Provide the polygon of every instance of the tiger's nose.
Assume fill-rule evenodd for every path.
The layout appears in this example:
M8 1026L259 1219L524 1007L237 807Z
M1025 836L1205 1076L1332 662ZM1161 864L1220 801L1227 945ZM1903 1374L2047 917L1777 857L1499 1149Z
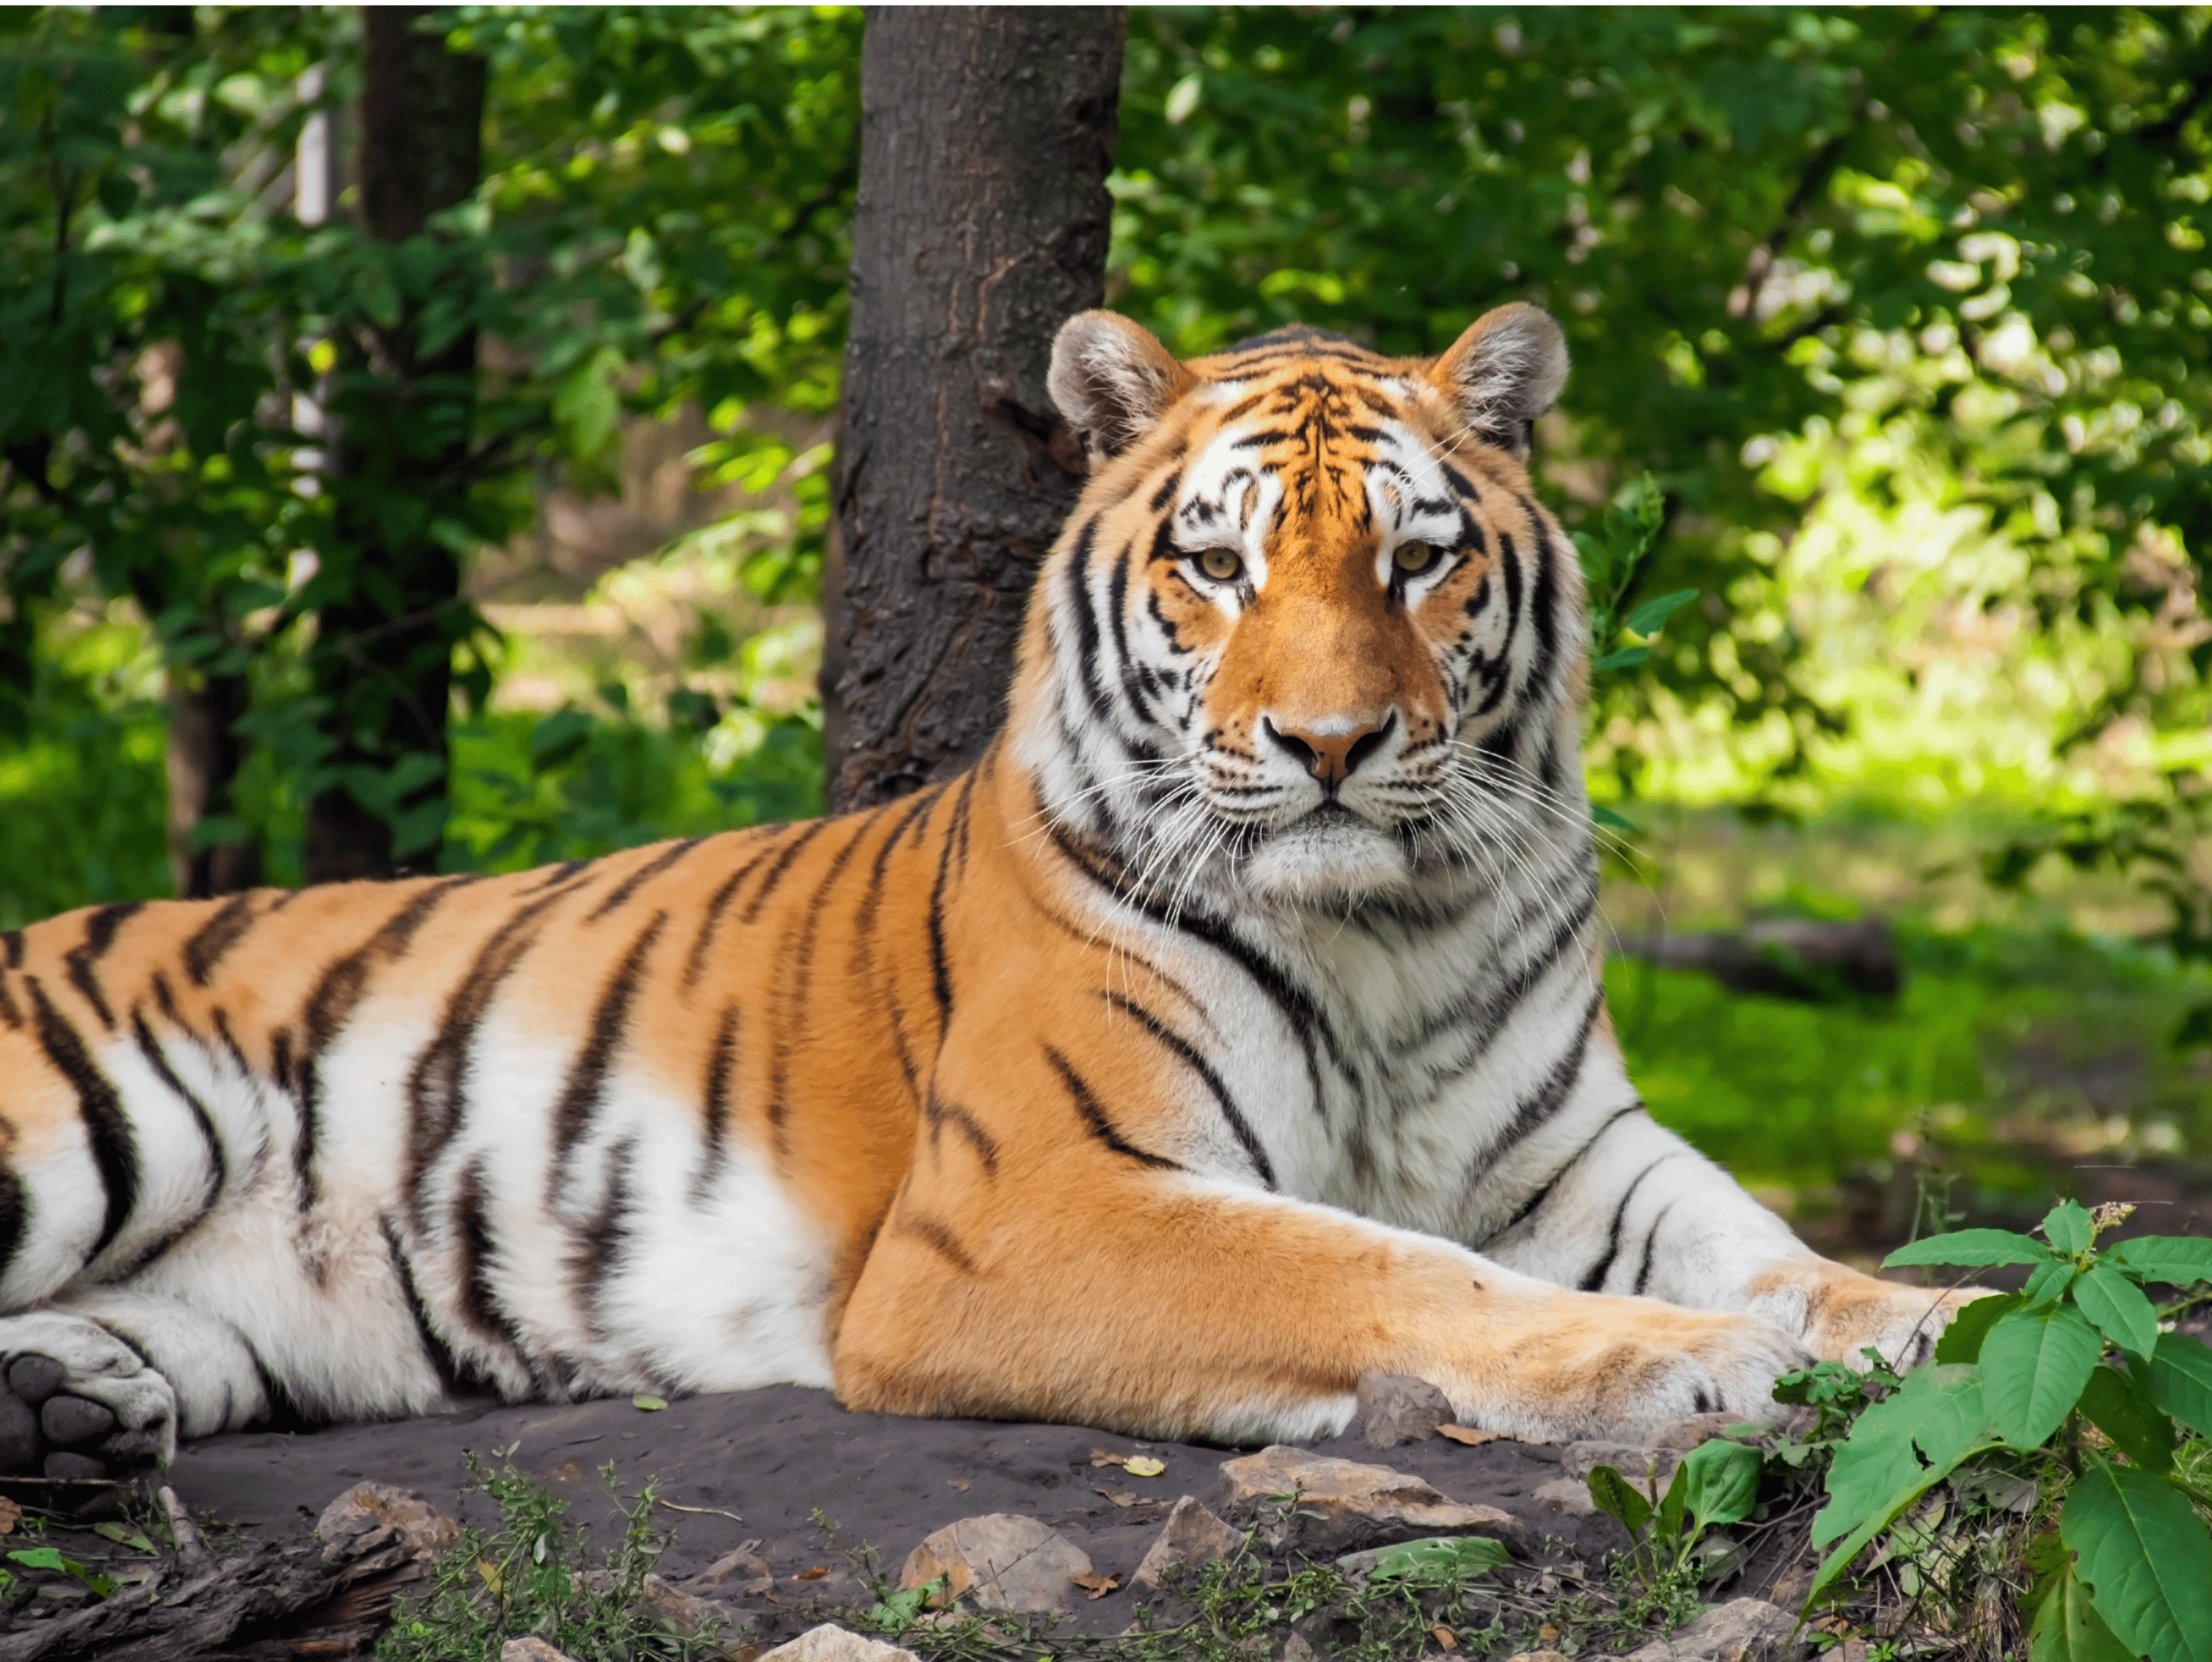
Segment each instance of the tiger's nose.
M1397 718L1393 709L1378 724L1357 725L1347 723L1339 731L1322 732L1315 728L1279 725L1271 717L1262 715L1260 726L1270 743L1300 763L1333 796L1347 777L1384 744L1395 727Z

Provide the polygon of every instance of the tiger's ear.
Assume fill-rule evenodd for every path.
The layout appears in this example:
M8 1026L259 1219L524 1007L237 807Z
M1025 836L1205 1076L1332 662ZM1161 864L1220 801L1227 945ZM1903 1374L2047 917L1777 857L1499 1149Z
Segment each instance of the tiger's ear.
M1083 435L1093 461L1116 454L1146 433L1193 383L1189 373L1150 332L1129 319L1106 310L1077 313L1061 326L1054 342L1048 384L1052 401L1071 426Z
M1570 361L1560 325L1546 311L1518 301L1495 308L1479 319L1431 367L1432 379L1477 436L1521 458L1527 454L1529 426L1554 406L1566 378Z

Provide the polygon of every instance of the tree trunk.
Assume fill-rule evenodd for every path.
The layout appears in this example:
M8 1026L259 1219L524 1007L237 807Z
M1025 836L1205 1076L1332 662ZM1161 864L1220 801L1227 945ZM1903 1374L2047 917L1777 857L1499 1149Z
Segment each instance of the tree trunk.
M999 726L1031 578L1078 493L1083 461L1045 393L1051 339L1069 314L1102 304L1111 203L1104 185L1115 145L1123 21L1119 8L874 8L868 12L860 77L863 119L838 497L840 561L833 587L828 796L839 810L887 802L972 763Z
M248 707L250 686L243 675L199 675L171 671L165 759L168 791L167 837L173 887L179 899L203 899L256 886L262 877L260 846L250 832L241 841L219 841L196 849L191 847L193 833L205 820L236 817L232 789L243 763L246 746L234 728Z
M434 857L443 820L453 647L467 627L457 557L433 531L440 519L460 519L473 424L477 339L471 331L426 354L416 327L421 297L411 297L396 327L362 329L340 343L341 363L375 378L338 401L330 450L332 489L338 493L336 559L350 569L347 592L322 609L311 666L317 692L332 705L324 728L336 744L327 765L346 770L349 782L321 789L308 804L304 870L309 882L389 875L404 859ZM358 167L362 216L373 237L395 242L421 235L433 214L466 200L479 179L486 74L483 59L449 53L439 35L417 32L428 7L364 7L364 69Z

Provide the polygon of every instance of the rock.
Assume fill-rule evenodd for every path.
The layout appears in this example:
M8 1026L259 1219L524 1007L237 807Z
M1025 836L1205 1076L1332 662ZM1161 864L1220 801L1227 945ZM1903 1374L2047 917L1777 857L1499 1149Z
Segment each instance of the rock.
M1387 1448L1425 1440L1434 1435L1438 1427L1452 1421L1454 1410L1439 1388L1415 1376L1371 1373L1360 1378L1357 1388L1357 1409L1350 1430L1371 1447Z
M36 1408L60 1389L68 1376L63 1364L49 1356L29 1354L19 1356L9 1365L6 1376L9 1389L25 1404Z
M1629 1653L1621 1662L1791 1662L1811 1647L1801 1639L1791 1639L1797 1623L1792 1614L1759 1599L1741 1598L1714 1608L1688 1626Z
M107 1467L104 1462L92 1457L68 1451L55 1451L46 1455L43 1463L43 1474L47 1478L61 1480L84 1480L105 1478L107 1474Z
M1720 1434L1730 1426L1744 1422L1742 1416L1723 1411L1686 1417L1662 1425L1644 1440L1647 1448L1687 1452Z
M727 1610L677 1588L656 1574L649 1574L645 1577L637 1602L639 1607L665 1622L681 1637L693 1638L709 1625L727 1620Z
M0 1392L0 1475L31 1475L38 1472L40 1442L35 1410L6 1392Z
M749 1545L740 1547L688 1579L692 1585L713 1588L724 1592L749 1594L767 1592L774 1586L773 1567Z
M1276 1445L1254 1454L1224 1462L1219 1470L1219 1512L1238 1522L1268 1514L1273 1498L1297 1493L1297 1508L1274 1508L1286 1515L1269 1518L1270 1544L1332 1556L1364 1548L1437 1535L1474 1534L1491 1536L1525 1554L1530 1545L1528 1532L1517 1520L1497 1508L1453 1502L1420 1478L1383 1467L1312 1454L1296 1448Z
M1165 1579L1179 1572L1193 1571L1229 1556L1241 1545L1242 1536L1193 1498L1186 1495L1177 1499L1161 1531L1132 1575L1129 1585L1132 1592L1156 1589Z
M1570 1662L1562 1652L1547 1649L1517 1653L1510 1658L1506 1659L1506 1662Z
M1540 1510L1564 1517L1577 1517L1591 1515L1597 1511L1585 1479L1560 1478L1541 1484L1533 1492L1532 1498Z
M379 1482L367 1481L351 1486L326 1506L317 1524L317 1533L330 1550L383 1529L392 1529L417 1567L426 1571L437 1556L457 1543L460 1533L454 1519L434 1508L421 1494Z
M66 1446L89 1442L112 1433L118 1423L114 1413L103 1405L72 1395L55 1395L47 1399L40 1411L40 1422L49 1441Z
M914 1652L876 1639L859 1635L833 1624L823 1624L760 1656L755 1662L920 1662Z
M907 1558L900 1577L903 1588L920 1587L942 1574L949 1577L944 1603L971 1593L981 1609L1035 1613L1064 1611L1072 1607L1071 1578L1094 1573L1091 1561L1080 1549L1034 1518L1014 1514L989 1514L962 1520L929 1535Z
M1585 1480L1597 1466L1611 1466L1640 1491L1645 1489L1648 1478L1663 1494L1684 1452L1607 1442L1578 1442L1563 1448L1560 1464L1563 1476Z
M508 1639L501 1648L499 1662L573 1662L572 1659L542 1639L535 1636L524 1636Z

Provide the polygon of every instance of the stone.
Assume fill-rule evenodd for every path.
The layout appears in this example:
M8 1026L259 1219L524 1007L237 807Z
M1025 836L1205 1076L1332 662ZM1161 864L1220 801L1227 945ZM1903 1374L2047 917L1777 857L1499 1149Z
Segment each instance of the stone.
M1505 1662L1569 1662L1563 1653L1553 1650L1547 1649L1521 1652L1505 1659Z
M417 1569L427 1571L434 1558L457 1543L460 1534L456 1520L435 1509L421 1494L376 1481L363 1481L344 1491L325 1508L316 1530L328 1553L381 1530L392 1530Z
M1684 1451L1605 1442L1589 1441L1570 1444L1562 1450L1560 1464L1562 1476L1585 1480L1598 1465L1613 1466L1641 1491L1647 1486L1647 1478L1663 1495Z
M1078 1547L1032 1517L1000 1513L963 1519L930 1535L909 1555L902 1571L901 1586L910 1588L923 1585L942 1574L949 1579L943 1604L971 1594L980 1608L1036 1614L1072 1609L1071 1577L1093 1574L1092 1562Z
M51 1480L84 1480L105 1478L108 1474L106 1464L98 1459L69 1451L61 1450L47 1453L43 1462L43 1475Z
M1315 1454L1293 1447L1275 1445L1255 1454L1225 1461L1219 1468L1219 1512L1238 1523L1262 1517L1268 1523L1270 1544L1328 1556L1420 1537L1454 1534L1490 1536L1524 1555L1532 1546L1527 1530L1520 1522L1498 1508L1456 1503L1418 1478L1381 1467ZM1280 1497L1298 1496L1296 1509L1282 1505Z
M1385 1449L1434 1437L1439 1426L1453 1421L1454 1411L1441 1389L1428 1382L1409 1375L1369 1374L1358 1380L1356 1413L1350 1430L1369 1446Z
M49 1396L40 1409L40 1422L49 1441L67 1447L93 1441L113 1433L117 1424L116 1415L107 1407L69 1394Z
M854 1633L834 1624L823 1624L758 1657L755 1662L920 1662L913 1651Z
M537 1636L523 1636L506 1639L501 1648L499 1662L573 1662L571 1657Z
M1293 1633L1286 1640L1280 1662L1322 1662L1319 1653L1307 1639L1300 1633Z
M769 1591L775 1582L772 1568L768 1562L749 1544L739 1547L688 1579L691 1585L712 1588L726 1593L756 1594Z
M7 1368L7 1388L25 1404L36 1408L60 1389L68 1376L64 1365L55 1358L40 1354L28 1354L16 1357Z
M726 1610L675 1587L656 1574L646 1574L637 1601L637 1607L662 1620L683 1638L695 1637L710 1625L726 1620Z
M36 1413L33 1408L6 1392L0 1392L0 1476L34 1475L39 1472L40 1440Z
M1242 1536L1193 1497L1186 1495L1177 1499L1161 1530L1131 1576L1129 1586L1133 1592L1154 1591L1167 1579L1179 1573L1188 1573L1231 1555L1242 1543Z
M1690 1416L1662 1424L1645 1439L1646 1448L1688 1452L1726 1431L1731 1426L1745 1422L1743 1416L1722 1411Z
M1791 1638L1797 1626L1793 1614L1762 1600L1743 1597L1712 1609L1693 1623L1629 1653L1621 1662L1793 1662L1811 1647L1806 1639Z
M1577 1517L1592 1515L1598 1509L1590 1493L1586 1479L1562 1478L1546 1481L1533 1491L1532 1499L1540 1510L1562 1517Z

